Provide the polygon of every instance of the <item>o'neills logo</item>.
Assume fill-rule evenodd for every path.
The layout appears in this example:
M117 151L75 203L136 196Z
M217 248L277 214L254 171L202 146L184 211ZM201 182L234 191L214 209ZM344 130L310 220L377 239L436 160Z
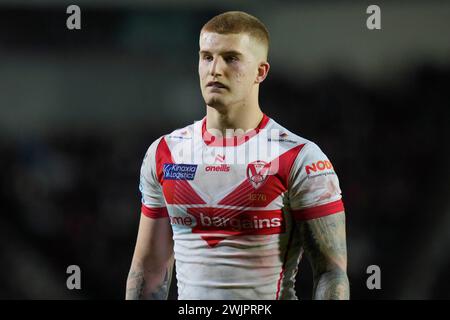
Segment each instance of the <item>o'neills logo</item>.
M317 172L327 170L332 170L333 168L333 167L330 161L326 160L322 160L305 166L306 174L308 175L312 172Z
M219 165L215 165L207 166L205 167L205 171L210 172L229 172L230 170L230 166L226 164L223 164Z
M188 213L196 218L196 223L192 230L193 233L209 233L235 235L263 235L284 233L285 229L285 225L282 210L258 210L243 210L216 208L188 208Z

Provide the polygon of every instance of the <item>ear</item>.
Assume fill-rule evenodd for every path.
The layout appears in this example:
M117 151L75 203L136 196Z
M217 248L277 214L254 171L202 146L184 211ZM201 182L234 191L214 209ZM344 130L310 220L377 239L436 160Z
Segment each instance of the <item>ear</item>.
M266 61L259 63L257 76L255 82L256 83L260 83L264 81L268 74L270 68L270 64Z

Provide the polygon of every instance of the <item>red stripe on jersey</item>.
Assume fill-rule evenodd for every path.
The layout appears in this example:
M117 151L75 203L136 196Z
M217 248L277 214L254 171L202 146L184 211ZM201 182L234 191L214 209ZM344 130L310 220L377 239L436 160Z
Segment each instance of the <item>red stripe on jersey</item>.
M158 180L162 186L164 197L167 204L176 204L180 205L187 204L204 204L207 203L203 200L186 180L163 180L164 175L163 168L164 164L169 163L175 163L172 157L171 152L164 137L163 137L158 145L156 152L156 168Z
M241 184L219 202L218 205L228 205L250 207L265 207L280 195L288 189L288 180L292 166L299 152L303 148L304 144L301 144L287 151L274 160L270 163L269 174L263 184L259 187L255 189L247 177ZM264 195L262 197L258 195Z
M158 181L159 181L161 185L163 182L163 167L164 163L172 163L174 162L169 148L166 141L164 136L160 141L157 147L155 156L156 164L156 168Z
M299 221L303 221L318 218L329 215L344 211L344 206L342 200L339 200L318 206L297 210L292 210L292 213L295 220Z
M156 219L159 218L164 218L169 217L168 212L166 207L149 208L144 205L142 205L141 208L141 212L147 217Z
M218 236L201 236L202 239L206 241L209 247L212 248L216 246L222 241L226 238Z
M163 193L167 204L187 205L196 204L206 204L206 203L191 186L188 181L184 180L164 180L163 185Z
M205 143L210 146L238 146L248 141L252 137L256 135L262 129L266 126L270 119L264 113L262 119L256 128L250 131L244 135L237 137L238 136L226 138L222 137L217 137L208 132L206 128L206 116L203 120L202 125L202 137Z

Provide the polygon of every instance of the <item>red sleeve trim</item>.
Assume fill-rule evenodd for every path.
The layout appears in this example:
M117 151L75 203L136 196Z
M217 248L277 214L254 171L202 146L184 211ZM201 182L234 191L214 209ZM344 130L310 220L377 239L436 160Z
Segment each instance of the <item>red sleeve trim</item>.
M147 217L156 219L159 218L164 218L168 217L168 212L166 207L151 208L147 207L144 205L142 205L141 208L141 212Z
M333 202L322 205L317 206L298 210L292 210L292 213L295 220L299 221L303 221L322 217L344 211L344 205L341 199Z

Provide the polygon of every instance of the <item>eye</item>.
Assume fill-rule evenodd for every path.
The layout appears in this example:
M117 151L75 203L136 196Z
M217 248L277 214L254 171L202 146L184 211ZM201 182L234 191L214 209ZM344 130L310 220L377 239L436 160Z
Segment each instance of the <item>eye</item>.
M236 56L235 56L228 56L223 59L228 63L234 62L239 60L238 59Z
M205 60L209 62L213 60L213 57L210 55L204 55L203 58L203 60Z

